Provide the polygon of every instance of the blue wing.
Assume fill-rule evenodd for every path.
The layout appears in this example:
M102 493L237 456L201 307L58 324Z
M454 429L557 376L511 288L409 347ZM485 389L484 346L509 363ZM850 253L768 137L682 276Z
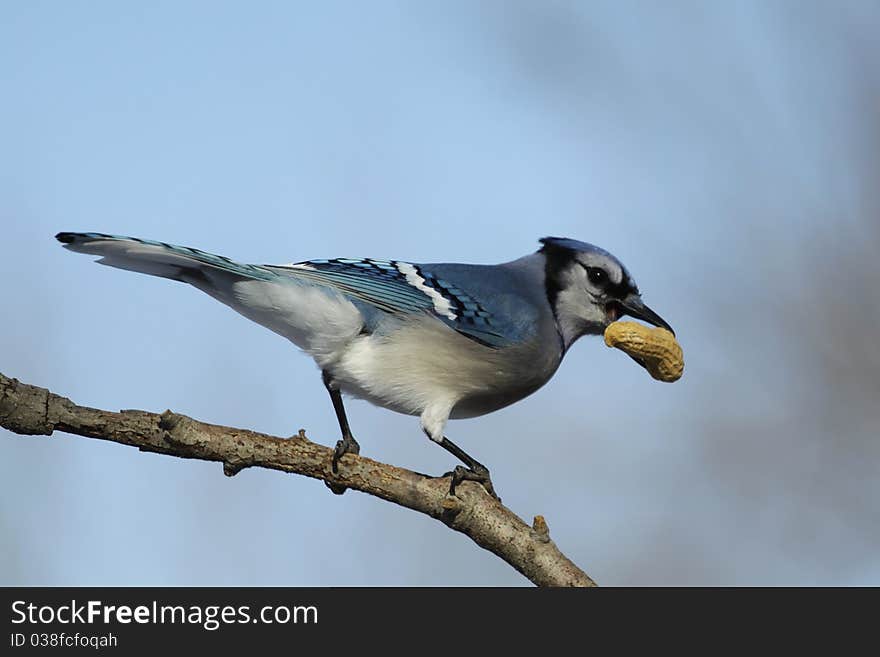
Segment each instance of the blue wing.
M421 265L397 261L340 258L327 260L314 260L282 266L266 265L266 269L334 288L356 301L364 303L390 314L426 313L434 316L455 330L469 338L491 347L502 347L510 342L510 338L503 333L493 320L492 314L475 298L452 283L438 277Z

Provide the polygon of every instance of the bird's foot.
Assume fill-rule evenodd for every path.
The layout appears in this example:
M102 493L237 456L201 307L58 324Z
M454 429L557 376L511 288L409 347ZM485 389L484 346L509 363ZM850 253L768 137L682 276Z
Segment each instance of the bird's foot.
M454 496L456 488L462 481L473 481L481 484L489 495L495 499L500 503L501 499L496 493L490 477L489 470L481 464L475 463L473 467L469 468L459 465L451 472L445 474L444 477L451 477L449 495Z
M360 450L360 446L351 434L345 434L341 440L337 441L334 450L331 465L333 474L338 473L338 464L340 459L346 454L359 454ZM347 490L347 486L328 482L324 482L334 494L341 495Z
M358 455L360 451L360 447L358 443L351 434L345 434L341 440L337 441L334 450L332 462L332 469L334 473L338 473L338 463L342 456L349 453Z

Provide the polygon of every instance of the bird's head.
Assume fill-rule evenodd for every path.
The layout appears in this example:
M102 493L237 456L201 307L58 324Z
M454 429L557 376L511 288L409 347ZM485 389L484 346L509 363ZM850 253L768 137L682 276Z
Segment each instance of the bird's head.
M643 320L653 325L672 330L668 323L643 303L637 285L625 267L615 256L596 246L568 238L547 237L540 240L543 245L540 251L546 258L545 280L548 298L555 315L566 349L578 338L586 334L602 334L607 326L624 315Z

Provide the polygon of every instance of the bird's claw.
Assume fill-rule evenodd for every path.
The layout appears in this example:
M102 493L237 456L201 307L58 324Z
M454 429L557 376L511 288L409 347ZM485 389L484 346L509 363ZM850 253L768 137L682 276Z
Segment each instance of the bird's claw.
M334 450L332 461L332 471L337 474L338 470L338 463L342 456L349 453L358 455L360 451L360 446L352 435L346 435L336 443Z
M500 503L501 499L496 493L490 477L489 469L477 463L473 468L469 468L459 465L451 472L445 474L444 477L450 477L450 484L449 495L454 496L456 488L462 481L473 481L481 484L489 495Z
M347 434L340 440L336 442L331 463L331 469L334 474L338 473L338 464L340 459L346 454L359 454L360 446L351 434ZM325 481L326 486L335 494L340 495L347 490L346 486Z

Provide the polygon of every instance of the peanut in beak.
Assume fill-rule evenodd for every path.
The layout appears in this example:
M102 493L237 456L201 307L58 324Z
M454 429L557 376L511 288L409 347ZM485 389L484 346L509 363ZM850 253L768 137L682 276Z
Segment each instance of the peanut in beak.
M642 361L649 373L654 379L665 382L676 382L682 375L684 366L682 350L674 335L666 329L649 327L639 323L627 321L617 321L609 325L604 332L606 346L617 348Z

